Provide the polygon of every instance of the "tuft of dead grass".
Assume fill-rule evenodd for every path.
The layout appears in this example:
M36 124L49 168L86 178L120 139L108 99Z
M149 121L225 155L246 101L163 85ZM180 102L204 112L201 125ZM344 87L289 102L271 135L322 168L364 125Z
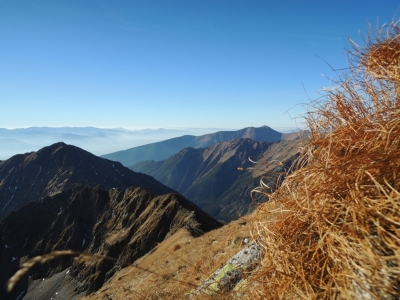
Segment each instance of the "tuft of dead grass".
M354 44L349 51L350 72L339 77L338 88L326 91L323 99L311 103L312 110L307 113L306 119L311 135L311 142L302 149L297 164L302 167L286 177L280 188L269 196L270 201L258 207L251 222L253 236L263 248L265 253L260 270L252 278L248 293L255 299L396 299L400 296L400 120L400 29L397 23L392 23L368 33L363 47Z
M25 274L37 264L43 264L49 261L57 258L63 256L76 256L75 259L78 262L83 262L87 260L101 260L105 259L115 261L118 259L111 257L86 253L82 252L69 250L61 250L59 251L54 251L48 254L43 255L34 257L30 259L21 265L19 270L8 280L7 287L7 291L11 292Z

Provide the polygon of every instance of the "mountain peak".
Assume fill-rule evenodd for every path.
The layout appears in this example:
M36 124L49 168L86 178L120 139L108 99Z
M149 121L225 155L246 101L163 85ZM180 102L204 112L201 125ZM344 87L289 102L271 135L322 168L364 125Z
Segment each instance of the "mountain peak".
M0 183L0 220L13 211L32 201L37 201L46 196L55 194L75 184L86 184L93 187L98 186L106 190L113 188L126 188L130 186L137 186L142 187L155 194L162 194L174 191L158 182L148 175L136 173L118 163L98 157L84 150L74 146L59 142L43 148L38 151L14 156L7 160L0 162L0 177L2 180Z

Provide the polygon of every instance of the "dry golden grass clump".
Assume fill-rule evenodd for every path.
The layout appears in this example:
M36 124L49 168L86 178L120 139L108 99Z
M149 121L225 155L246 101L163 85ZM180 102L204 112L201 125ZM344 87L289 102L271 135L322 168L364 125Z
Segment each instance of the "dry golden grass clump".
M400 297L400 102L400 29L397 23L391 23L374 32L369 31L364 48L354 44L349 53L351 71L340 78L335 89L327 90L322 100L311 103L312 111L307 113L306 120L311 133L311 142L302 149L297 164L302 167L287 177L280 188L270 196L270 201L260 206L254 215L253 224L253 235L263 247L265 253L260 270L253 277L254 288L250 291L252 298L269 299L394 299Z

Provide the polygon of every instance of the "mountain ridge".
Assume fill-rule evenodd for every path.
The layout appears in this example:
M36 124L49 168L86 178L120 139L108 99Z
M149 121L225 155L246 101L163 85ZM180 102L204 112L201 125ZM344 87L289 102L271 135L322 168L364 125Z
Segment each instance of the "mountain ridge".
M248 138L238 138L233 140L214 144L207 148L186 148L162 161L144 161L130 167L132 170L150 175L164 184L179 192L215 218L226 221L230 221L249 212L253 209L249 194L258 182L257 178L252 177L250 173L239 171L239 167L245 169L253 165L247 158L254 156L261 156L273 143L254 141Z
M195 205L176 193L153 195L139 187L131 187L123 190L115 189L107 191L87 186L74 186L55 195L46 197L38 202L32 202L7 216L0 224L0 279L2 286L24 260L58 250L72 249L76 251L114 257L118 259L117 263L103 259L101 260L75 262L71 257L63 257L35 267L29 272L30 280L45 278L47 280L59 272L70 275L74 281L74 295L96 291L110 277L124 266L128 265L151 250L158 244L180 229L186 229L194 238L222 225L202 211ZM23 279L14 294L28 293L36 294L35 299L41 299L42 292L48 293L48 289L28 289L28 281ZM7 295L0 292L1 299L6 299Z
M91 186L98 186L106 190L113 188L127 188L131 186L139 186L144 188L154 194L162 194L176 192L160 183L150 176L136 173L118 163L98 157L80 148L60 142L43 148L36 152L16 155L7 160L0 162L0 221L13 210L20 208L28 203L37 201L44 197L57 193L75 184L87 184Z
M188 147L197 148L203 148L211 146L216 143L232 140L238 138L250 138L256 141L265 142L273 142L281 140L286 134L278 132L267 126L260 127L249 127L235 131L221 131L209 134L199 136L187 135L149 144L131 148L100 156L102 157L121 162L124 166L130 166L141 161L148 160L164 160L183 149Z

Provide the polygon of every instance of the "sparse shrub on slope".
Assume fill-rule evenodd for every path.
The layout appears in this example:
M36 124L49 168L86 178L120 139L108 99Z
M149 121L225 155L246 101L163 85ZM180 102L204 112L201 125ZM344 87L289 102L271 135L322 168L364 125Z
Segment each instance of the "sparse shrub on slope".
M350 72L340 78L337 88L327 91L322 101L312 103L313 110L308 113L306 118L311 135L311 142L303 148L297 164L304 166L287 177L280 189L270 196L270 201L260 206L254 215L253 234L264 248L265 255L259 272L254 276L253 287L249 291L251 298L270 299L398 299L400 295L400 74L400 29L397 22L383 27L374 32L370 32L363 47L356 45L349 51Z

